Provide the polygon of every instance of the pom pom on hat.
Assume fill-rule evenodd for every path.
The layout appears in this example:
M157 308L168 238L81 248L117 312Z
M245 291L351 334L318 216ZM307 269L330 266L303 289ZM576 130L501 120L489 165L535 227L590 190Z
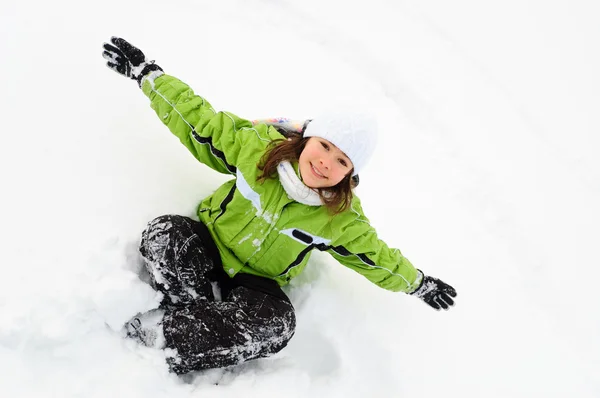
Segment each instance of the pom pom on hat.
M329 141L342 150L345 154L352 162L354 166L353 176L358 174L363 168L373 154L377 139L377 122L372 116L354 112L329 112L316 117L310 121L305 130L303 136L306 137L320 137Z

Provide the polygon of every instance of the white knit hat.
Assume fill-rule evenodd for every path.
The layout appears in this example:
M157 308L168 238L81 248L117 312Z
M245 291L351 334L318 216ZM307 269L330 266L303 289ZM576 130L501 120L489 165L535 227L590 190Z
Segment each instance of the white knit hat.
M354 166L354 170L353 175L357 175L364 167L373 153L376 145L377 137L377 122L373 117L355 112L330 112L314 118L307 126L303 135L305 137L320 137L329 141L339 148L352 162Z

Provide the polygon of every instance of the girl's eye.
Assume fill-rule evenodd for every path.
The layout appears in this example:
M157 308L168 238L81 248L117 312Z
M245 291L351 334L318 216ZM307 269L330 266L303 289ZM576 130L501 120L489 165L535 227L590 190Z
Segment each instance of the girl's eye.
M329 147L326 143L322 142L321 143L321 144L323 147L324 148L327 150L329 149Z
M339 160L339 161L342 166L346 167L347 165L346 161L342 159Z

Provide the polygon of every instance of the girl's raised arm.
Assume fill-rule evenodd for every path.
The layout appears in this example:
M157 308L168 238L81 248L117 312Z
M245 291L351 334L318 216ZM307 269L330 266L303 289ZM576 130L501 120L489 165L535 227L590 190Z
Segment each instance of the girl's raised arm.
M103 57L108 61L107 66L116 72L137 81L145 94L150 98L152 107L161 121L169 128L198 160L219 172L236 175L238 162L245 158L244 154L255 154L263 151L272 139L268 134L268 129L266 125L255 126L249 121L227 112L216 112L205 98L194 94L191 88L177 78L164 74L163 70L152 61L148 61L142 51L121 38L113 37L110 43L104 43Z

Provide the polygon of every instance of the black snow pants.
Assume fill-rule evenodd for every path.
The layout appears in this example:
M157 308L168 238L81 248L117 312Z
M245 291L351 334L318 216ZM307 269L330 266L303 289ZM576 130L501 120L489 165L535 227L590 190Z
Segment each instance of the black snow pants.
M162 325L167 349L167 361L172 371L180 375L195 370L224 367L271 355L285 347L294 334L296 322L294 309L289 299L275 281L247 274L239 274L232 278L225 274L218 250L207 228L203 223L179 215L165 215L152 220L142 234L140 249L145 264L151 276L151 285L165 295L160 307L165 311ZM216 283L221 293L221 299L214 297L212 283Z

